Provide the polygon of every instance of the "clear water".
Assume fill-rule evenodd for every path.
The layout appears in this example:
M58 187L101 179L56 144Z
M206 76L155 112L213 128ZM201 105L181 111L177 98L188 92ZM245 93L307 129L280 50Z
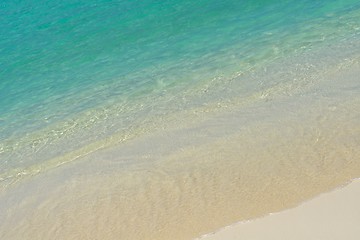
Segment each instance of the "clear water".
M147 0L141 1L111 0L85 1L81 0L51 1L20 0L1 2L0 11L0 179L11 179L18 175L42 171L41 164L48 162L55 166L65 161L69 161L107 145L109 138L114 142L121 142L156 124L158 116L168 116L176 112L194 108L215 100L204 97L200 90L212 83L221 90L222 83L228 81L246 81L239 76L260 68L274 61L335 42L360 37L360 3L354 0L338 1L309 1L232 0L216 1L211 0L191 1L165 1ZM256 90L245 90L242 94Z
M191 239L227 225L291 207L322 192L330 190L360 175L360 81L360 2L353 0L321 0L285 1L257 0L190 1L68 0L60 1L7 0L0 2L0 239L7 239Z

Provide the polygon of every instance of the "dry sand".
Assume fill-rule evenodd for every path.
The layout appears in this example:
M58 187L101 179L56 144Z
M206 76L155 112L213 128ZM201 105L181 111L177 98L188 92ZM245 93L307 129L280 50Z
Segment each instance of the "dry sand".
M284 239L299 240L344 240L355 240L360 239L360 180L358 179L347 186L329 193L326 193L295 208L272 214L262 218L251 221L243 222L227 227L213 234L201 237L200 239L205 240L259 240L272 239L280 240Z

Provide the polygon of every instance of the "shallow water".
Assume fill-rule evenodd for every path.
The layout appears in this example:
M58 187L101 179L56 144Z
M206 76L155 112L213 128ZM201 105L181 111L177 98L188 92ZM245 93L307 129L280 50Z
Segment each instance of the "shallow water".
M235 222L252 218L291 207L322 192L330 190L360 175L360 144L359 111L360 107L358 74L360 64L359 57L356 63L349 63L323 74L317 74L316 83L301 88L299 92L282 88L281 94L272 93L255 103L231 106L224 110L208 112L212 117L194 119L189 115L190 121L181 126L168 126L164 129L149 133L115 146L97 151L73 162L25 180L1 195L0 213L4 220L0 227L1 236L5 239L59 238L66 239L191 239Z
M227 82L234 81L243 86L242 94L246 96L258 90L248 79L239 77L274 61L338 41L355 38L359 36L359 4L355 1L284 1L279 3L275 1L197 1L144 1L140 2L122 1L64 1L60 3L47 2L43 4L31 0L3 3L0 36L0 79L0 159L0 175L2 179L13 178L16 174L42 171L36 166L67 154L74 155L81 148L86 148L82 155L97 149L91 146L97 143L116 134L123 135L117 140L126 139L138 128L143 128L144 122L153 122L158 115L168 115L186 109L190 110L211 101L216 101L226 96L217 96L212 99L202 92L210 85L217 85L219 90L225 87ZM272 83L264 83L270 87ZM171 107L166 106L171 101Z
M329 190L359 175L360 138L359 117L360 5L355 1L282 1L221 1L179 2L73 1L39 4L35 1L20 1L16 3L5 3L0 21L0 181L1 186L0 199L0 232L5 239L45 239L55 236L60 239L136 239L190 239L231 223L287 208L321 192Z

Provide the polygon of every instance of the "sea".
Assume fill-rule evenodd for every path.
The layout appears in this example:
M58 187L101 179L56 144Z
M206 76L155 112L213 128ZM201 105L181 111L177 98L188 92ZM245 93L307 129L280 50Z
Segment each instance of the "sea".
M360 176L360 48L360 2L356 0L224 0L220 1L208 0L65 0L61 1L37 0L2 0L0 4L0 206L0 237L7 239L191 239L238 221L247 220L289 207L322 192L330 190Z

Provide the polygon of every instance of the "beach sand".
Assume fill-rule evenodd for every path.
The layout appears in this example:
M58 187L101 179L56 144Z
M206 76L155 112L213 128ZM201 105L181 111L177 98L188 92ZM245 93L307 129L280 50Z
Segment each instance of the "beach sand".
M218 232L198 238L204 240L259 240L272 239L280 240L284 239L301 240L341 240L345 239L350 240L356 240L360 238L360 181L358 178L344 188L338 189L328 193L325 193L311 200L306 202L295 208L272 214L265 217L250 221L238 223L218 231Z

